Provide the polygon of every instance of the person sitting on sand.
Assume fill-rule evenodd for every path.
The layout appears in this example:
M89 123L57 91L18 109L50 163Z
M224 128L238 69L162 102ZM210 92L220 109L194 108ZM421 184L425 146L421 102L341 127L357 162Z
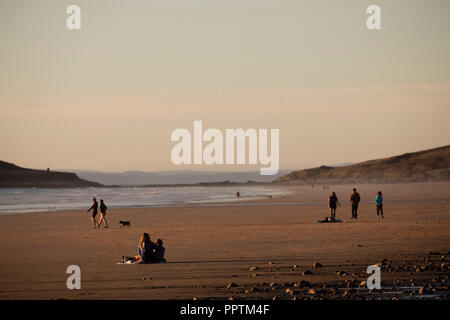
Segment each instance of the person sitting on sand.
M381 218L384 218L383 211L383 198L381 190L380 192L379 190L375 199L377 214L377 218L380 218L380 214L381 214Z
M91 220L94 225L94 229L99 225L96 220L95 218L98 212L98 202L97 202L95 197L93 197L93 203L91 207L87 210L88 214L92 209Z
M352 220L353 218L357 219L358 206L360 201L360 196L358 192L357 193L356 188L354 188L353 191L350 196L350 200L352 204Z
M155 244L151 241L150 236L148 233L143 233L140 239L138 247L138 255L137 255L133 257L123 257L124 262L129 261L142 264L148 263L155 262L155 257L154 253L155 249Z
M330 220L333 221L335 220L336 216L336 211L337 205L341 206L339 202L335 192L334 193L333 191L328 200L328 205L330 209Z
M104 202L103 199L100 199L100 218L98 224L99 229L102 222L103 220L105 223L105 228L108 228L108 226L106 218L105 219L107 207Z
M166 262L166 261L164 257L165 252L165 248L163 247L163 243L161 239L158 239L155 243L154 255L155 257L156 262Z

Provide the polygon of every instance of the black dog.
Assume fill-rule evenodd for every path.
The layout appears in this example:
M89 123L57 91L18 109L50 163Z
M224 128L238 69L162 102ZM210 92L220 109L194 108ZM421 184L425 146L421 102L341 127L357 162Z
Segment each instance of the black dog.
M131 225L129 221L119 221L120 224L122 224L121 228L122 227L126 227L124 226L128 227L131 227Z

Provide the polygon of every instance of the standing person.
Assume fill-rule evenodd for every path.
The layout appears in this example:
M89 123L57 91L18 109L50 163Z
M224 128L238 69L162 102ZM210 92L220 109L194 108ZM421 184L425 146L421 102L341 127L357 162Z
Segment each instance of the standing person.
M360 201L360 196L355 187L353 190L353 191L350 196L350 200L352 204L352 220L353 218L357 219L358 206Z
M107 207L104 203L103 199L100 199L100 218L98 224L99 229L102 222L103 220L105 223L105 228L108 228L108 226L106 218L105 219Z
M379 218L381 213L381 218L384 218L383 211L383 198L381 190L380 192L379 190L375 199L376 206L377 212L377 218Z
M98 212L98 202L97 202L95 197L93 197L93 203L91 207L87 210L88 214L92 209L91 220L94 225L94 229L98 226L99 228L99 225L96 220L95 218Z
M336 211L337 205L341 206L339 202L335 192L334 193L333 191L328 200L328 205L330 209L330 220L333 221L335 220L336 216Z

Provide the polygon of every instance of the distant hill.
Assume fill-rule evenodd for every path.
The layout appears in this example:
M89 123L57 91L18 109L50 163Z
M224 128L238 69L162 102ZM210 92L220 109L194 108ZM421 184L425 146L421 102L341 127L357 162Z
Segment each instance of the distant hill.
M76 187L93 187L102 186L101 184L81 179L75 173L59 172L55 172L44 170L38 170L22 168L8 162L0 161L0 188L28 188L32 187L41 188L53 188Z
M351 165L338 167L324 166L292 172L290 174L277 178L274 182L283 183L314 184L373 183L415 182L428 181L446 181L450 180L450 145L418 152L408 153L393 157L367 161Z
M64 169L63 171L76 173L80 178L100 183L106 185L134 186L153 185L169 185L192 184L213 183L229 181L229 182L242 183L250 181L270 183L276 178L289 173L292 170L280 170L276 176L262 176L259 171L201 171L193 170L163 171L150 172L138 171L116 172L103 172L83 170L78 170Z

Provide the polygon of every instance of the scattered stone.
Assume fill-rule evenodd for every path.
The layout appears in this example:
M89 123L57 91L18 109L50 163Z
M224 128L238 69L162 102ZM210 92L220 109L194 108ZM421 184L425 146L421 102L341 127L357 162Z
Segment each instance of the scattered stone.
M313 275L313 272L310 270L306 270L301 274L306 275Z
M346 272L342 271L337 271L337 273L336 271L337 275L341 276L345 276L346 274Z
M287 288L285 292L288 294L293 295L294 293L293 289L289 288L288 289Z
M227 299L231 301L235 299L233 297L229 297L229 298Z
M362 281L359 285L360 288L366 287L367 283L366 281Z
M274 287L278 285L276 282L272 282L268 285L271 287Z
M308 292L308 294L314 295L315 293L316 295L316 291L314 289L310 289Z
M197 297L193 297L193 300L198 300L198 298Z
M251 274L252 277L256 277L259 276L255 273Z
M226 288L229 289L233 287L238 287L238 285L234 283L229 283Z
M311 286L311 283L310 282L305 280L303 280L299 281L297 284L293 285L300 288L307 288Z
M323 265L319 262L314 262L312 267L315 268L323 267Z
M250 271L254 271L259 270L259 268L255 266L256 267L252 267L248 270Z

